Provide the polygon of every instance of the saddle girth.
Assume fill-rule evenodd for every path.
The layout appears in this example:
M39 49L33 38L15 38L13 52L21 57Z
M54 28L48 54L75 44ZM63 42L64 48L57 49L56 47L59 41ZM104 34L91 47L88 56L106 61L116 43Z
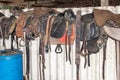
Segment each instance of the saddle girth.
M77 72L76 70L76 76L77 80L79 80L79 73L80 59L80 34L81 20L81 11L77 11L76 22L76 35L75 46L76 46L75 50L76 48L75 52L76 50L75 55L75 60L76 68Z

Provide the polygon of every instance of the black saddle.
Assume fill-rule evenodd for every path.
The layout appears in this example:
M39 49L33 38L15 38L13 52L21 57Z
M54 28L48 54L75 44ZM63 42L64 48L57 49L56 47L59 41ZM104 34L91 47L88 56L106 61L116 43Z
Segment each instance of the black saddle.
M59 13L55 18L52 29L51 33L51 37L58 38L62 37L64 34L66 30L66 21L68 21L68 26L73 25L71 24L75 21L75 17L76 18L74 13L71 9L67 9L69 10L65 10L63 13ZM69 33L68 32L68 34L69 34Z
M88 14L81 16L82 25L80 31L80 38L82 42L84 37L85 37L85 40L88 41L96 38L99 37L100 31L99 26L97 26L94 20L93 21L94 17L93 13L89 13L91 14Z
M59 38L63 36L65 32L66 28L66 21L63 13L59 13L55 18L54 22L53 23L51 32L50 36L55 38Z
M81 50L82 51L84 50L84 53L86 50L88 57L88 64L90 67L90 56L91 54L99 52L99 51L101 48L102 46L103 48L106 43L108 37L107 36L107 35L103 29L104 28L99 28L101 27L97 26L95 21L94 20L94 14L92 13L88 13L90 14L82 15L81 17L81 21L80 36L80 40L84 42L83 43ZM82 55L86 55L87 54L82 54L82 52L81 53Z

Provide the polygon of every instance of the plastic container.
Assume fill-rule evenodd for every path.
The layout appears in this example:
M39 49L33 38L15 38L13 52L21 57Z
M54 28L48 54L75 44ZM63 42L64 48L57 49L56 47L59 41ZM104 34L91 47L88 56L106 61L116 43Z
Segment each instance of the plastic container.
M23 80L23 71L22 56L22 51L16 50L11 51L10 49L8 50L0 50L0 80Z

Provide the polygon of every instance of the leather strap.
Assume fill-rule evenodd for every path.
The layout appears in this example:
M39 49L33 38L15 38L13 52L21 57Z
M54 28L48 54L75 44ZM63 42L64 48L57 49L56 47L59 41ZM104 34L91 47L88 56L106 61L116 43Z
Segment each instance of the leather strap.
M71 53L70 55L71 51L71 39L72 31L74 30L72 30L74 26L74 23L71 21L66 20L66 30L65 43L66 57L66 62L69 58L70 65L71 63ZM68 48L67 46L68 44Z
M40 74L40 80L45 80L45 70L44 72L45 66L45 59L44 46L44 38L43 34L41 34L41 38L39 40L39 62Z
M71 65L71 53L70 55L71 51L71 39L72 31L74 30L72 30L74 26L73 25L74 23L70 21L69 21L68 34L67 33L68 37L68 43L69 47L68 45L69 49L68 51L69 57L69 61Z
M6 50L5 38L4 34L3 36L4 33L2 29L2 25L0 24L0 29L1 34L3 41L3 45ZM6 16L2 16L1 18L0 16L0 23L1 23L2 23L2 19L6 18L4 17Z
M80 59L80 35L81 21L81 11L78 10L77 12L76 19L76 35L75 46L76 46L75 50L76 48L75 53L76 51L75 58L76 69L77 67L76 71L77 70L76 72L76 76L77 80L79 80L79 73Z
M29 48L29 46L26 46L26 79L29 80L30 67L30 63L29 65L30 61L29 63L30 59ZM29 41L27 41L26 35L24 31L25 43L27 45L29 45Z
M40 80L45 80L45 70L44 72L45 66L45 54L44 51L45 43L44 39L45 41L44 35L45 35L40 28L39 42L39 64L40 76Z
M83 30L82 28L83 34L83 42L80 54L83 56L84 56L85 61L84 66L85 69L87 61L86 58L87 53L86 49L87 51L86 46L86 42L87 44L86 37L86 31L87 25L83 26Z
M68 29L68 21L66 21L66 30L65 41L65 45L66 57L66 62L68 59L68 55L67 46L68 42L67 44L68 40L68 35L67 37Z
M86 30L87 26L86 28L87 25L83 26L83 48L84 52L83 54L85 57L87 53L86 52ZM82 53L82 52L81 51L81 53Z
M45 47L47 45L49 34L49 25L51 16L48 16L47 24L46 26L46 30L45 43Z
M13 45L14 37L14 33L11 33L11 49L13 50L14 49Z
M103 68L102 66L103 70L102 74L103 80L105 79L105 66L106 54L106 48L107 42L105 40L105 45L103 45Z
M50 49L51 50L49 38L50 38L51 31L52 29L52 25L54 21L55 17L54 19L54 16L48 16L47 24L46 29L46 34L45 41L46 51L47 53Z

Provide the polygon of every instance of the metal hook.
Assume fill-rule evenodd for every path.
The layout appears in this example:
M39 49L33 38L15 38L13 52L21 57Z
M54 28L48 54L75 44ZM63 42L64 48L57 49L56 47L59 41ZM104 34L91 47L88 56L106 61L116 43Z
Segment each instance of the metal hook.
M21 47L31 47L32 46L32 42L30 40L26 40L26 43L21 37L19 44ZM25 44L29 42L30 44L29 45ZM22 40L24 43L22 45Z

